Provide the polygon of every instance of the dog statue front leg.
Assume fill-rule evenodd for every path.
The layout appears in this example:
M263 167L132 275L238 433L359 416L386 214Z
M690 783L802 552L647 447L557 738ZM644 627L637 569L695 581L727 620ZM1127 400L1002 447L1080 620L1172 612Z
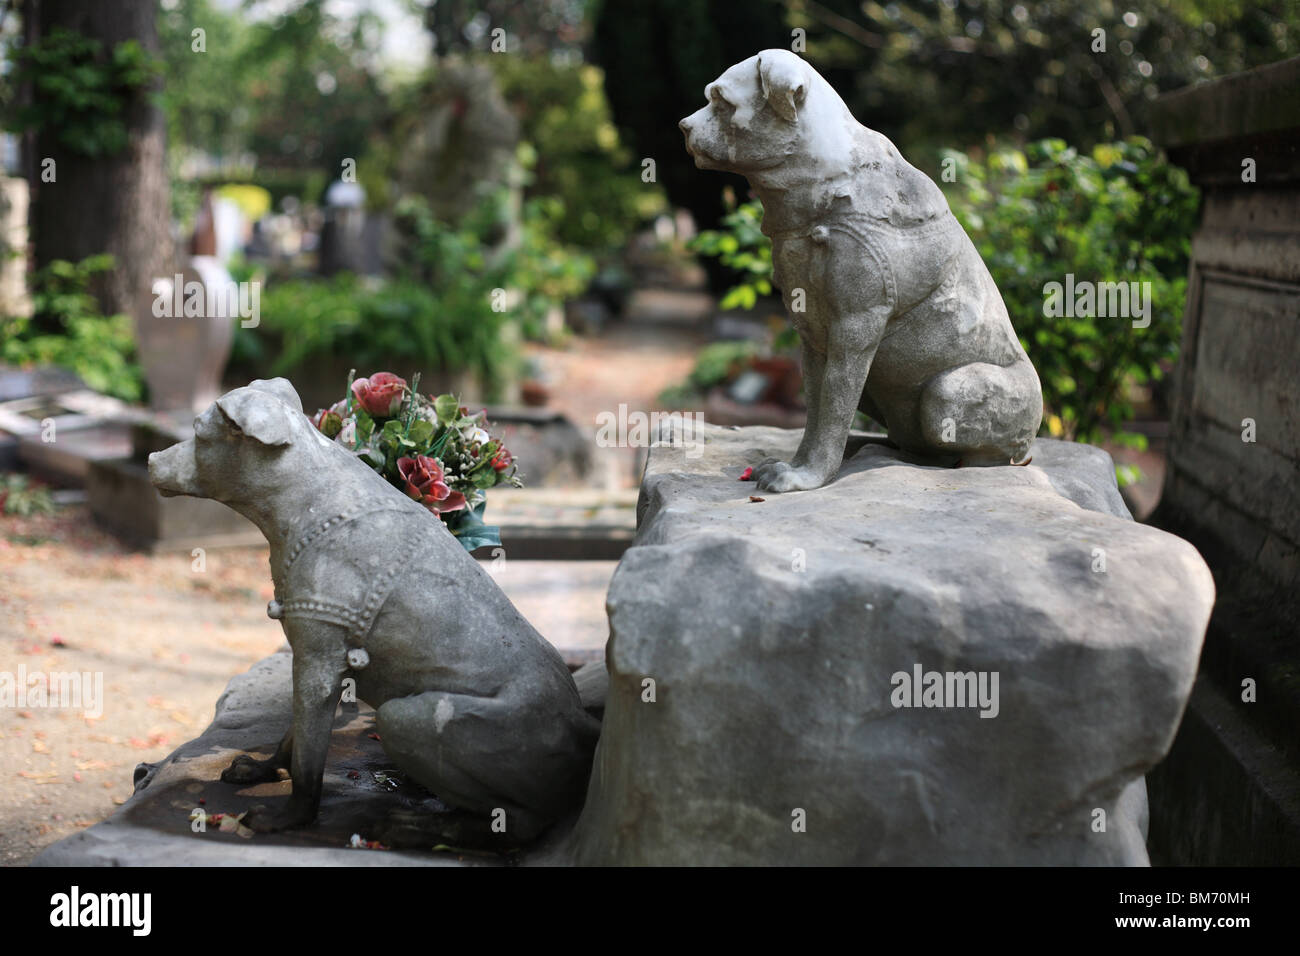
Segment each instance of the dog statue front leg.
M280 742L273 756L264 760L259 760L246 754L239 755L221 775L222 782L240 785L247 785L279 781L279 769L289 769L291 765L293 742L293 730L291 726Z
M257 832L271 832L306 825L316 818L322 793L324 768L332 732L334 715L342 689L342 680L346 671L344 630L336 625L307 621L287 623L285 629L294 652L293 675L293 716L291 764L292 792L285 806L274 811L262 806L252 808L242 822Z
M840 467L855 412L889 315L883 308L868 313L838 317L829 330L826 356L808 355L813 350L805 345L805 384L810 412L802 441L791 462L771 461L755 467L754 478L761 489L774 492L805 490L821 487L834 478Z

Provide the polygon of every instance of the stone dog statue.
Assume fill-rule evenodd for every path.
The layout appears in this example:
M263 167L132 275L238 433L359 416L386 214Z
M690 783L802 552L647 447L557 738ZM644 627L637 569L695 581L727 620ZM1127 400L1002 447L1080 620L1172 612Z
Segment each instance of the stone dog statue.
M280 621L292 650L293 724L273 756L261 761L242 754L222 775L226 782L242 784L277 780L279 768L289 767L294 785L286 806L274 812L254 807L243 823L266 832L310 823L316 817L333 720L345 677L354 677L357 697L374 707L382 749L404 771L456 810L419 821L391 815L384 840L404 846L446 842L461 846L524 843L583 800L600 725L586 711L562 657L526 621L488 575L431 512L395 489L350 452L323 437L305 416L298 396L286 379L259 380L223 395L195 420L195 437L149 456L150 479L163 495L188 495L218 499L256 523L268 539L275 597L267 612ZM488 834L505 810L505 838Z
M1042 417L1040 382L1014 331L994 281L934 182L905 161L889 139L859 124L830 85L799 56L774 48L732 66L704 89L709 104L679 123L698 168L731 171L744 175L764 205L763 230L773 241L774 278L801 339L808 414L804 436L791 462L767 460L753 469L760 488L780 492L820 487L838 473L855 409L860 409L885 426L893 444L937 463L981 465L1024 464Z

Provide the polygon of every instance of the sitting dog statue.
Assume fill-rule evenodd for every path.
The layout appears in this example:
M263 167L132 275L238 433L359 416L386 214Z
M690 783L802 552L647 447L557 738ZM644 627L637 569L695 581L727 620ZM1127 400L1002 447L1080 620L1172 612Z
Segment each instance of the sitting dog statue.
M254 807L243 823L265 832L308 824L316 817L333 720L345 677L354 677L357 697L374 707L382 748L403 771L456 810L435 820L390 819L387 841L409 844L499 845L525 843L583 800L600 724L584 710L577 688L558 652L538 634L435 515L395 489L357 457L321 435L303 413L299 397L286 379L259 380L221 396L195 420L195 437L149 456L150 479L162 494L214 498L247 516L268 539L275 597L267 612L280 621L292 650L293 725L270 760L237 757L221 779L240 784L277 780L279 768L290 768L293 794L277 813ZM503 810L506 838L494 834Z
M679 123L697 167L744 174L764 206L763 232L772 239L774 276L801 340L808 415L804 436L791 462L767 460L753 469L760 488L780 492L820 487L838 473L856 408L882 423L896 446L937 463L971 465L1024 464L1042 419L1040 380L1017 338L993 279L935 183L904 160L889 139L857 123L833 88L800 56L773 48L730 67L704 90L709 104Z

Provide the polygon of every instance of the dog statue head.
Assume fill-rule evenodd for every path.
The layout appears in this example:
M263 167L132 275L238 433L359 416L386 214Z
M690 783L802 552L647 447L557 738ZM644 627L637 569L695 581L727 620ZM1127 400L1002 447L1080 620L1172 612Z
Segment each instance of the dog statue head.
M856 125L841 98L811 66L792 52L771 48L730 67L704 89L708 104L679 123L697 167L740 173L753 181L765 172L782 168L796 161L804 166L843 163L848 144L842 132Z
M285 378L258 380L222 395L194 420L195 437L148 456L149 478L163 496L187 495L218 500L230 504L254 500L287 475L279 474L302 466L286 460L285 451L298 440L312 441L312 432L327 446L330 442L317 432L304 414L299 396Z

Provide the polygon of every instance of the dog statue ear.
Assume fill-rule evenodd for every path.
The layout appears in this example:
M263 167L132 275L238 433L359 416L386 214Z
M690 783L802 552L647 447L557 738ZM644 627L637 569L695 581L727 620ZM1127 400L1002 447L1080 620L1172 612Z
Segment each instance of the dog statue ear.
M780 116L788 122L797 122L798 110L803 104L806 98L808 82L802 61L792 54L784 55L769 55L759 55L757 64L761 89L764 98ZM772 53L783 53L786 51L772 51Z
M304 412L300 397L292 385L286 378L278 377L268 380L260 379L250 382L247 387L260 390L274 395L290 407L299 412Z
M272 447L289 445L294 437L291 417L294 413L281 400L268 400L265 389L250 388L237 389L217 399L216 404L221 413L234 429L261 444Z

